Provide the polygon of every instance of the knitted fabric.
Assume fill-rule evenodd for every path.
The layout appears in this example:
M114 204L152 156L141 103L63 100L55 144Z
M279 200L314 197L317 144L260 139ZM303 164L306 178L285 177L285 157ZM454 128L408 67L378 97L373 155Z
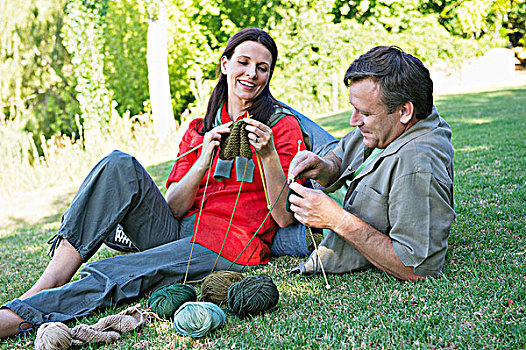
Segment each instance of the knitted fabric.
M246 128L246 124L243 120L239 120L232 124L230 128L230 134L228 134L221 139L220 149L219 154L219 158L223 160L229 160L233 159L238 156L243 157L248 159L252 159L252 150L251 150L247 132L245 126Z

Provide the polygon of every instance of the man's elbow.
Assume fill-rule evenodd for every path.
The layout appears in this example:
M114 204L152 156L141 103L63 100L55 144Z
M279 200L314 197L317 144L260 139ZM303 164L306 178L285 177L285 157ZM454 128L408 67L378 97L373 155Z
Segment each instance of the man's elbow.
M414 281L412 282L422 281L426 279L426 277L425 276L421 276L417 274L414 272L414 268L410 266L405 266L399 271L386 271L395 277L396 278L402 281Z
M413 274L406 276L401 280L406 281L414 281L412 282L422 281L426 279L426 277L421 276L413 273Z

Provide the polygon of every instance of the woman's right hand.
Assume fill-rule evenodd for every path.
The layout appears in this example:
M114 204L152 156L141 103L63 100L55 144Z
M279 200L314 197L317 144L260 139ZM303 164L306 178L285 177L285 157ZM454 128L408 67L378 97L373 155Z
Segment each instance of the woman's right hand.
M202 146L202 151L200 156L196 163L200 168L205 170L210 167L211 160L214 154L214 150L219 147L221 140L221 135L225 134L230 133L230 127L233 122L230 122L220 125L205 133Z

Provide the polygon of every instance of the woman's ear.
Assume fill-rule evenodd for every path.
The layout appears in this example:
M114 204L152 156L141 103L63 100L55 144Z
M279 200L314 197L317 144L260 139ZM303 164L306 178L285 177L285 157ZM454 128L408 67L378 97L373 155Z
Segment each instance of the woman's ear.
M399 111L400 115L400 122L405 125L409 123L412 119L414 114L414 107L412 103L413 102L407 101L409 102L406 102L401 106Z
M221 59L220 63L221 73L226 75L227 73L227 65L229 60L228 59L226 56L222 56Z

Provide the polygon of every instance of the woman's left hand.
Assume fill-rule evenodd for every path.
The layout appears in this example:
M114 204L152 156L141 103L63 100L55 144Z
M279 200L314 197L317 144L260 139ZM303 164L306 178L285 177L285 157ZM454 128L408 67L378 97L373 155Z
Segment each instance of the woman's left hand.
M271 128L264 124L254 119L250 118L244 118L243 120L247 123L246 129L248 132L248 137L250 142L261 156L263 158L274 153L276 151L273 139L273 133Z

